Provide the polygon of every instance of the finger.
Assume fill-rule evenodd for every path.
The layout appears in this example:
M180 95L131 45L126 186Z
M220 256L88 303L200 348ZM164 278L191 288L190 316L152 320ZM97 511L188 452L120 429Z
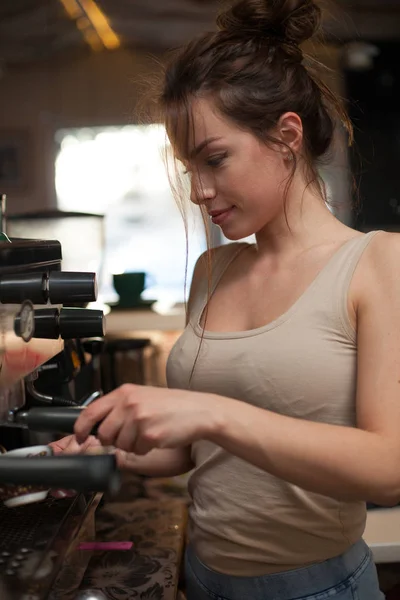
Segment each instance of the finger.
M75 435L71 435L60 440L53 442L49 443L49 445L52 449L54 454L77 454L84 453L90 447L94 445L100 445L100 443L92 436L89 437L84 444L79 444L76 439Z
M115 409L104 419L97 432L97 436L103 445L107 446L116 446L116 441L123 426L126 421L126 412L122 410Z
M125 420L121 428L114 444L118 448L127 452L131 452L135 451L138 432L137 426L132 418Z
M129 463L129 459L128 458L130 453L128 453L124 451L119 449L115 449L113 453L114 453L115 456L117 461L117 465L119 469L124 469L128 468Z
M93 436L89 436L83 444L79 444L75 436L72 436L72 438L64 453L67 454L83 454L87 452L91 447L100 445L100 442Z
M79 445L74 435L72 435L70 440L68 444L64 449L64 454L79 454L81 451L81 445Z
M48 444L51 449L52 449L54 454L56 454L64 452L65 450L71 442L71 441L75 436L71 435L63 438L59 440L52 442Z
M134 448L134 453L141 456L145 455L152 451L153 449L157 447L155 443L147 438L147 436L143 436L139 435L136 438Z
M115 407L118 404L125 399L125 391L121 388L117 388L117 389L97 400L88 407L83 410L76 422L74 428L74 432L78 442L81 443L85 442L94 426L105 418Z

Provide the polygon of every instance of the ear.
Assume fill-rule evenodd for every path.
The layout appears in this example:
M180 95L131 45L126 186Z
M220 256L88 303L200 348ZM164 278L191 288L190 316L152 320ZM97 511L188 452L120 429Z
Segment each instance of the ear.
M282 114L277 124L276 129L277 134L280 140L290 147L293 152L297 153L301 150L303 141L303 128L302 121L298 114L290 112Z

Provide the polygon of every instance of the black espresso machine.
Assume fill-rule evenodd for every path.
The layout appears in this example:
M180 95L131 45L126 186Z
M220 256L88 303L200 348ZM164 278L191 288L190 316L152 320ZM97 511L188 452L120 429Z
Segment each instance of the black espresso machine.
M34 435L42 436L41 444L73 432L74 423L82 410L101 395L102 390L76 383L79 374L84 373L89 351L97 352L103 335L103 312L81 307L97 297L95 274L61 271L61 243L51 240L8 239L4 233L0 233L0 445L7 451L28 445ZM36 486L40 489L66 489L78 492L72 497L57 500L50 495L40 502L9 508L0 500L0 600L44 600L50 597L52 587L68 550L73 543L88 512L92 510L101 492L113 492L119 488L119 475L114 455L82 456L9 456L0 454L0 488L16 486Z

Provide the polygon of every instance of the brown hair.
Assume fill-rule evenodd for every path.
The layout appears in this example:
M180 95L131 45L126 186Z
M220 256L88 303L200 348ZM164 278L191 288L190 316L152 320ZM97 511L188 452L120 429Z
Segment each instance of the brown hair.
M302 120L304 135L304 153L308 174L308 184L316 183L323 196L323 185L318 176L317 165L327 154L333 139L336 120L340 120L348 131L350 145L353 139L352 125L341 103L317 74L317 63L310 57L303 54L300 44L315 36L321 25L321 10L314 0L238 0L230 7L220 12L217 18L218 31L205 33L174 53L166 69L162 93L159 98L159 106L170 139L176 146L183 133L185 138L191 125L191 100L196 97L211 96L220 112L239 126L246 129L265 142L281 143L268 133L277 123L281 115L288 111L297 113ZM296 158L293 154L293 175L296 168Z
M343 106L318 75L318 63L304 53L299 46L318 32L321 22L321 10L314 0L239 0L222 10L217 18L217 31L205 33L174 53L166 68L162 91L159 97L159 107L170 140L175 148L181 144L183 138L188 145L189 131L193 124L191 113L192 99L200 97L211 97L222 114L266 143L283 143L271 136L270 132L285 112L296 112L301 119L303 126L303 156L306 167L307 185L315 184L321 195L325 196L324 186L318 174L318 165L327 155L333 140L336 121L341 121L348 133L350 145L353 139L352 126ZM286 191L296 170L296 156L292 153L293 167ZM187 156L189 148L180 146L180 152Z

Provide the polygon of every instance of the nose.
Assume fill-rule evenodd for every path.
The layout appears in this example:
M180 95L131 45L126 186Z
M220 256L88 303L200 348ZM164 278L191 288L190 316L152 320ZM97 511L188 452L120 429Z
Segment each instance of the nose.
M201 177L199 174L192 173L191 182L191 189L190 198L191 202L197 205L203 204L210 200L214 199L216 195L215 182L210 178Z

